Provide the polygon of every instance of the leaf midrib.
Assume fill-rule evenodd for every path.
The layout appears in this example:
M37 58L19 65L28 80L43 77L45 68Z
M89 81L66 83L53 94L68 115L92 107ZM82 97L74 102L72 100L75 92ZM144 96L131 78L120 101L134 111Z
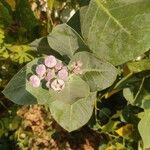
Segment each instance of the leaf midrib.
M95 0L98 6L99 7L113 20L123 31L129 35L131 35L130 31L129 31L126 29L124 27L111 13L110 12L99 0Z

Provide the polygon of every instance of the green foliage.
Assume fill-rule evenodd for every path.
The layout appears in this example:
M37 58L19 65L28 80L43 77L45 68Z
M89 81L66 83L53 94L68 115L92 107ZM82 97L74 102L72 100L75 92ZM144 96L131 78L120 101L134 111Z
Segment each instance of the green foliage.
M8 111L5 116L6 117L1 117L0 124L0 139L4 134L8 134L8 132L13 131L15 131L19 126L20 122L20 118L17 116L16 115L16 106L14 106L9 109L11 110L8 110Z
M68 80L67 80L65 88L61 92L57 93L52 90L49 91L43 87L35 88L32 87L28 80L28 74L36 72L33 69L33 65L42 63L42 58L34 60L28 64L17 74L13 78L6 87L3 92L6 96L6 97L10 99L14 102L18 104L32 104L36 103L41 104L47 104L50 106L50 110L53 108L53 112L55 112L53 116L66 130L71 131L76 129L85 124L89 120L91 115L94 109L90 109L90 112L86 114L90 116L85 117L85 112L80 114L82 119L84 117L86 118L81 125L81 123L74 126L72 125L68 126L68 121L63 121L67 114L60 118L57 114L61 114L58 112L62 109L66 110L68 105L82 105L82 103L78 103L78 101L86 101L87 97L89 97L90 91L93 92L105 89L111 85L115 81L117 74L116 70L111 64L102 61L97 58L88 52L79 52L74 55L74 54L79 48L78 43L83 43L81 38L79 38L78 34L73 34L73 29L71 32L71 28L64 24L54 28L54 31L47 37L50 47L61 53L63 56L64 52L68 57L72 56L72 58L69 65L70 69L73 62L80 61L83 63L83 67L80 69L83 71L82 78L70 75ZM51 108L51 103L56 104L52 101L56 101L60 103L68 103L67 106L63 106L63 108L58 109L59 107L54 111L55 106ZM69 51L73 50L75 52L66 52L66 47L69 48ZM60 38L60 42L56 44L57 38ZM69 116L70 109L73 108L69 106L69 111L67 111ZM52 42L55 40L55 44L52 46ZM83 106L82 111L87 108ZM60 32L61 29L64 32ZM64 40L62 45L62 39ZM76 44L75 46L75 42L79 42ZM60 122L65 122L65 124ZM62 46L65 44L66 46ZM76 120L77 122L80 120Z
M5 36L4 37L4 32L0 27L0 46L1 48L1 44L5 41L3 41Z
M71 104L67 104L62 101L55 100L55 101L50 104L50 108L52 115L57 122L65 129L70 132L75 130L86 124L88 122L92 115L94 102L96 98L96 97L95 93L91 93L89 96L82 98L78 100Z
M32 29L38 25L38 23L31 9L28 1L26 0L16 0L16 17L17 19L27 30L32 31ZM32 34L31 32L30 34Z
M139 133L141 135L143 143L141 144L143 148L150 148L149 139L150 129L148 125L149 120L150 80L150 56L148 51L150 47L150 24L149 20L150 16L149 0L112 1L106 0L93 0L85 2L78 12L71 18L67 24L62 24L54 27L51 33L32 42L29 47L23 43L13 45L9 43L5 43L5 33L3 29L0 30L0 48L4 58L10 58L20 63L32 60L33 56L29 52L30 49L35 50L41 55L53 55L62 61L69 69L70 73L68 78L65 82L64 90L57 92L51 89L48 90L43 82L41 87L33 88L29 82L30 75L35 73L35 68L37 64L43 63L44 57L35 59L22 68L10 81L3 92L7 98L18 104L24 105L37 104L43 104L49 107L52 116L61 127L70 132L78 129L86 124L101 133L106 134L109 138L108 142L101 147L105 149L138 149L137 143L141 140ZM20 36L23 37L25 32L32 31L33 36L27 36L26 40L30 41L36 37L34 31L38 25L26 1L17 0L17 11L16 19L26 31ZM77 75L72 74L72 64L78 61L82 62L81 69L82 73ZM52 1L49 5L52 12L55 6L58 1ZM30 15L25 14L26 9L23 5L27 6L27 11ZM76 25L74 25L76 19L78 19ZM3 10L7 15L6 8ZM141 60L136 59L139 55ZM117 70L114 66L118 66ZM144 116L140 117L141 113ZM143 59L141 56L143 53Z
M32 66L37 63L38 59L35 59L22 68L12 79L6 87L3 93L8 96L6 96L7 98L12 100L15 103L23 105L28 104L36 104L38 100L39 105L47 102L50 101L50 96L49 92L41 87L36 89L37 88L33 88L27 79L27 74L28 76L31 72L32 74ZM10 91L12 92L9 92Z
M150 131L149 123L150 117L149 118L150 114L150 110L149 109L144 112L144 116L142 116L142 118L138 126L140 134L141 134L143 140L144 146L145 149L149 149L150 147L149 139Z
M127 100L132 104L140 107L146 109L150 109L150 100L149 102L150 96L150 84L147 83L150 83L150 78L145 78L141 79L141 80L134 83L128 88L125 88L123 91L124 95L126 99Z
M4 57L5 59L9 59L8 58L14 61L14 62L18 62L19 64L23 64L23 63L31 61L33 58L34 60L34 57L31 52L32 52L30 47L27 45L17 45L5 44L5 42L0 52L0 56Z
M0 24L2 24L6 26L10 25L12 22L12 16L11 16L9 11L8 11L7 7L4 6L3 3L0 2Z
M136 1L132 0L128 1L121 1L97 0L91 0L88 8L84 16L85 17L81 17L81 28L82 34L87 44L90 48L98 57L106 60L115 65L123 64L124 63L135 58L136 57L149 50L150 44L149 45L150 33L149 34L150 22L150 9L149 10L150 1L148 0Z
M70 75L68 80L67 81L64 89L58 93L54 92L56 91L51 90L50 92L52 100L56 100L61 102L62 100L65 103L72 104L79 100L84 98L88 96L89 96L90 92L90 90L88 84L83 80L79 77L75 75Z
M84 42L80 36L71 28L67 25L65 24L60 25L56 26L48 36L47 39L50 47L58 52L62 55L66 55L70 58L74 55L77 50L80 51L87 50L89 49L85 46Z
M75 54L71 60L70 65L71 67L72 62L79 61L81 61L83 63L82 70L83 72L81 76L82 76L83 80L85 80L88 84L92 92L99 91L103 90L112 85L115 80L117 75L117 71L116 68L107 62L105 62L101 60L96 57L91 53L87 52L79 52Z
M131 62L127 63L127 65L130 71L134 73L143 72L141 71L146 71L150 70L150 60L148 59L143 59L143 60L136 62Z

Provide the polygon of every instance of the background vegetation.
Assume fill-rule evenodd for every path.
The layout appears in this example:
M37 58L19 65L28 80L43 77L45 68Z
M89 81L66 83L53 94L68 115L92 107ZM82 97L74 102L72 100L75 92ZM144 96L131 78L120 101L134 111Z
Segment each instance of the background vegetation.
M90 121L84 126L78 130L69 133L57 124L53 119L47 107L41 105L21 106L14 104L5 98L3 94L0 95L0 150L20 149L25 150L31 149L32 150L55 150L59 149L70 150L97 150L138 150L143 149L143 141L147 148L149 148L148 134L150 130L147 125L150 118L145 115L150 113L149 111L143 103L141 105L141 99L145 101L149 100L150 90L149 84L150 64L149 58L150 54L147 49L147 52L139 55L127 63L120 65L122 60L125 63L128 58L124 57L111 60L111 57L105 58L117 67L120 73L115 84L108 89L98 92L97 96L98 100L95 105L93 115ZM55 26L66 22L75 29L78 33L82 32L78 28L77 19L75 17L75 22L67 22L75 12L83 11L80 15L81 19L85 9L80 9L81 7L89 3L89 1L67 0L0 0L0 90L2 91L14 74L30 61L43 55L36 46L36 39L46 36L50 33ZM91 32L87 33L86 29L89 29L88 20L93 17L92 9L96 10L96 6L91 4L92 6L81 27L86 27L83 31L83 36L86 37L88 43L94 39L92 33L97 33L96 29ZM100 43L97 41L91 45L90 49L98 49ZM99 18L97 18L94 23L99 25ZM40 48L46 50L43 43ZM103 54L97 53L98 57ZM113 59L116 53L112 54ZM136 48L138 50L138 44Z

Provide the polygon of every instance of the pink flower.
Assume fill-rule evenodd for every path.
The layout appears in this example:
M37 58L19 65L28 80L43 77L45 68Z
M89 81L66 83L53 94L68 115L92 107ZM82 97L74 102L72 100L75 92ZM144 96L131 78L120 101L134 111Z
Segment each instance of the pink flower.
M39 77L44 77L42 76L46 73L46 69L45 65L41 64L36 67L36 72L38 76L39 74Z
M83 65L81 61L78 61L73 63L73 68L79 68L83 66L81 65Z
M51 88L55 91L62 91L60 90L64 89L65 85L64 81L60 79L55 79L51 84Z
M65 69L61 69L58 73L58 77L63 80L66 80L68 77L68 70L64 68Z
M53 78L55 77L55 71L52 69L47 69L47 73L45 77L45 80L49 81Z
M40 85L40 80L38 76L36 75L32 75L29 80L32 86L35 87L39 87Z
M58 71L62 69L63 65L61 62L57 62L56 66L55 67L56 71Z
M54 56L50 55L51 56L47 56L45 59L45 65L50 68L52 68L57 64L57 60Z

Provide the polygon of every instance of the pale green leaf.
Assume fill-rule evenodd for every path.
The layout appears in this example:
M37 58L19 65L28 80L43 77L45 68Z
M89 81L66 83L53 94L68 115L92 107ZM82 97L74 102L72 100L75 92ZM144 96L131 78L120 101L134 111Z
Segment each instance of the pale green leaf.
M67 104L62 101L57 101L57 100L51 103L49 107L52 115L57 122L66 130L70 132L74 130L78 129L87 123L92 115L94 106L94 102L96 98L96 93L91 93L88 97L81 99L72 104Z
M47 89L41 87L41 86L37 88L33 88L29 82L28 79L29 76L34 73L34 68L36 64L40 63L40 60L38 59L36 59L29 63L18 72L11 80L5 88L3 92L6 97L12 101L17 104L25 105L26 104L37 104L35 103L43 104L51 102L51 96Z
M126 62L130 60L135 58L150 49L150 44L150 0L123 0L119 1L103 0L91 0L89 6L88 10L86 12L85 16L82 21L81 30L84 38L87 44L90 48L98 57L106 60L114 65L118 65Z
M61 24L63 25L59 25L55 27L52 31L52 33L51 33L47 36L48 42L51 48L58 52L62 55L66 55L70 58L72 57L77 50L84 50L85 48L84 42L83 41L79 35L70 27L66 24Z
M144 115L138 125L138 128L144 144L144 149L150 148L150 142L149 138L150 134L150 124L149 126L150 120L150 110L146 110L144 113Z
M90 89L93 93L93 91L102 90L112 85L116 79L117 75L117 70L114 66L107 62L101 60L96 57L91 53L87 52L79 52L74 55L74 56L71 60L70 64L70 68L72 66L73 62L80 61L81 61L83 65L82 65L81 69L83 73L82 73L81 77L87 82L90 87Z

